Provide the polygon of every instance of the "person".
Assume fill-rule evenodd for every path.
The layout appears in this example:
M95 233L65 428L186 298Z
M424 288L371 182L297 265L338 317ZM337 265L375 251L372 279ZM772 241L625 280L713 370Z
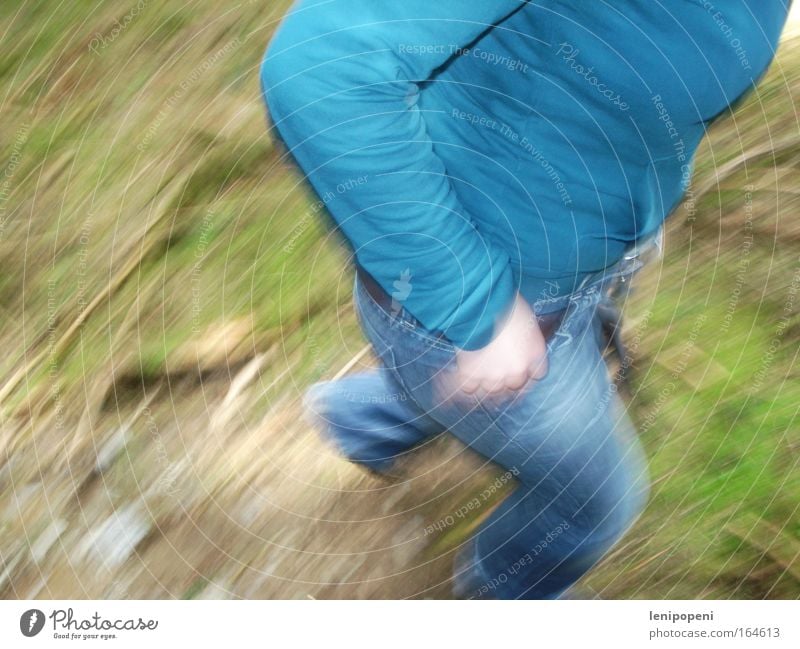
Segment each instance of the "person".
M568 0L423 1L301 0L292 7L269 45L261 70L262 89L275 130L352 248L356 265L355 302L362 329L382 363L380 369L313 385L305 401L346 457L372 470L389 474L398 456L447 431L506 472L515 487L458 552L454 568L454 595L467 598L559 598L609 551L643 512L650 489L646 456L622 402L610 382L598 336L598 309L614 286L632 277L689 185L695 152L709 125L756 85L773 58L789 6L784 0L694 0L591 2Z

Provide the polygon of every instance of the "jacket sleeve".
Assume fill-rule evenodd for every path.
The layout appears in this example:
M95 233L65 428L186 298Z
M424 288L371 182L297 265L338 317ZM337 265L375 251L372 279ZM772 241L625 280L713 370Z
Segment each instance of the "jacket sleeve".
M425 116L415 105L419 86L459 48L468 45L483 32L524 5L524 0L299 0L285 18L269 46L261 70L262 87L274 126L354 250L357 260L389 294L393 296L428 329L441 331L460 348L477 349L490 342L496 320L506 312L514 298L513 277L507 254L493 246L476 230L469 207L460 203L426 129Z

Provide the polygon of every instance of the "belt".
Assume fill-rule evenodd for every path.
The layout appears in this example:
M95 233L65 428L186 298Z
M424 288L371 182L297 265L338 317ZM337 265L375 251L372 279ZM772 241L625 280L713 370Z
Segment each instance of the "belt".
M356 271L359 281L368 294L379 307L388 313L392 313L396 308L396 304L393 304L393 300L370 274L360 266L356 264ZM550 340L559 327L568 308L564 308L550 313L536 315L539 327L546 341ZM442 332L431 332L436 336L445 341L450 342ZM411 314L406 312L419 328L425 328Z

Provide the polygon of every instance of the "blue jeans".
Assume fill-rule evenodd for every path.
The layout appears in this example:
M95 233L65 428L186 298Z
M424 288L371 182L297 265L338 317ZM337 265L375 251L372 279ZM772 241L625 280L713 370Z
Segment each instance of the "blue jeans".
M634 428L610 378L598 342L596 308L614 282L625 281L642 265L635 255L588 279L573 294L531 302L536 314L567 308L566 316L547 344L549 367L546 377L501 402L469 397L441 402L433 383L438 374L453 366L456 349L446 340L428 333L404 308L391 314L379 305L356 278L355 303L361 326L383 365L380 369L314 385L305 400L344 455L377 471L387 471L397 457L434 436L449 431L470 448L499 465L515 488L457 552L454 572L455 594L463 598L548 599L558 598L615 544L640 514L650 493L646 458Z

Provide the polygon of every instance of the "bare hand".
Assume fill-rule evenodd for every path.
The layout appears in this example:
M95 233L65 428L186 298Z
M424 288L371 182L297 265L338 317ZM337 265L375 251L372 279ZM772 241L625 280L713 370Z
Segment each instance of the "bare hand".
M456 368L451 372L440 376L440 388L444 390L445 395L452 396L458 391L483 397L501 396L520 390L531 380L539 380L546 375L548 367L545 340L532 309L524 298L517 294L511 310L503 322L498 324L495 336L485 347L474 351L458 350L456 354Z

